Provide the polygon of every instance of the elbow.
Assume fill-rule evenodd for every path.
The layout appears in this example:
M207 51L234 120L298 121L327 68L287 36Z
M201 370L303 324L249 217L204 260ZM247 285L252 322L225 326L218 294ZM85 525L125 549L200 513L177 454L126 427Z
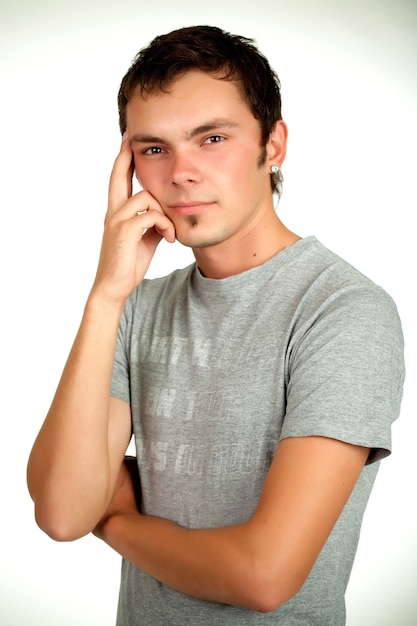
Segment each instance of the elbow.
M246 608L256 612L265 614L274 612L293 597L297 593L298 589L290 592L288 589L278 588L274 588L268 589L268 587L264 587L263 589L259 589L257 593L252 590L248 598L248 604Z
M55 541L60 542L69 542L77 539L85 535L74 525L74 516L70 514L68 504L68 497L63 501L58 495L62 490L50 488L44 481L40 482L33 466L30 458L27 469L27 487L34 504L34 516L37 526L48 536Z
M234 586L230 590L232 599L231 603L262 614L272 613L289 601L298 593L303 586L314 564L314 559L308 557L300 547L299 542L289 541L287 535L277 536L276 532L272 535L265 532L262 524L258 524L258 518L252 518L246 524L242 524L235 534L233 557L227 578L224 582L225 587L229 581Z
M86 536L90 531L67 523L57 522L59 521L45 519L38 515L35 515L36 522L40 529L45 533L53 540L59 542L71 542Z
M70 528L63 526L51 524L42 524L37 521L39 528L53 540L57 542L71 542L83 537L87 533L78 532Z
M61 542L71 542L81 538L92 532L102 516L101 510L98 503L93 507L89 498L89 505L82 501L79 496L71 496L67 493L64 498L60 489L43 487L35 490L28 484L30 494L34 503L34 513L35 521L39 528L54 541Z
M257 597L252 599L249 608L253 611L264 614L272 613L278 609L286 602L292 597L291 595L287 597L281 593L278 593L276 590L271 593L267 593L264 591L260 592Z
M56 510L51 512L48 507L44 507L35 504L35 520L40 529L56 542L71 542L83 537L93 530L83 519L76 519L75 517Z
M305 576L293 574L290 570L291 568L278 572L268 568L259 570L253 568L251 573L246 580L245 587L242 591L245 598L244 607L259 613L272 613L296 595L303 585L305 580Z
M287 590L280 588L269 588L266 586L261 589L252 589L247 596L246 608L259 613L271 613L275 611L291 598L297 592L287 592Z

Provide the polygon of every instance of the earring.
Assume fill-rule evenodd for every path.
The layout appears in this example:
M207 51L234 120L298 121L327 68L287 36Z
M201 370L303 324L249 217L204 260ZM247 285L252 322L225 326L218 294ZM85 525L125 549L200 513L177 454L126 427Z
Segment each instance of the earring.
M273 164L270 169L271 173L273 174L277 174L280 170L279 166L277 164Z

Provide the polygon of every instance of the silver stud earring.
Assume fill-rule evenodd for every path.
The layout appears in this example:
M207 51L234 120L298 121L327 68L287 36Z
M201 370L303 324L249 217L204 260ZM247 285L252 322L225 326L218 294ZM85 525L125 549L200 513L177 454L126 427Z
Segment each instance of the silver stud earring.
M278 165L277 164L273 164L270 169L270 170L272 174L276 174L278 173L280 169Z

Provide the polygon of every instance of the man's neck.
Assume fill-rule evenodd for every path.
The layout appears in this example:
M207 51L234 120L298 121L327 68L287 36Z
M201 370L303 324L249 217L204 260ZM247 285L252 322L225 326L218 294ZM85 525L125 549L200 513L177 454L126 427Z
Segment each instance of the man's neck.
M192 249L198 266L203 275L208 278L219 279L239 274L262 264L289 246L302 238L287 229L275 214L274 219L267 224L244 236L226 241L216 246Z

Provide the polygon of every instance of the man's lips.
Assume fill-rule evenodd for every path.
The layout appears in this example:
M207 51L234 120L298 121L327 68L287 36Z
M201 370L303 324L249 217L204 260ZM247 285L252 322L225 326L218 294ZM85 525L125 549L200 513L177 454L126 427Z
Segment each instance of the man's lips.
M214 203L210 201L192 200L194 201L181 201L173 203L168 205L168 208L176 213L186 215L200 213L204 211Z

